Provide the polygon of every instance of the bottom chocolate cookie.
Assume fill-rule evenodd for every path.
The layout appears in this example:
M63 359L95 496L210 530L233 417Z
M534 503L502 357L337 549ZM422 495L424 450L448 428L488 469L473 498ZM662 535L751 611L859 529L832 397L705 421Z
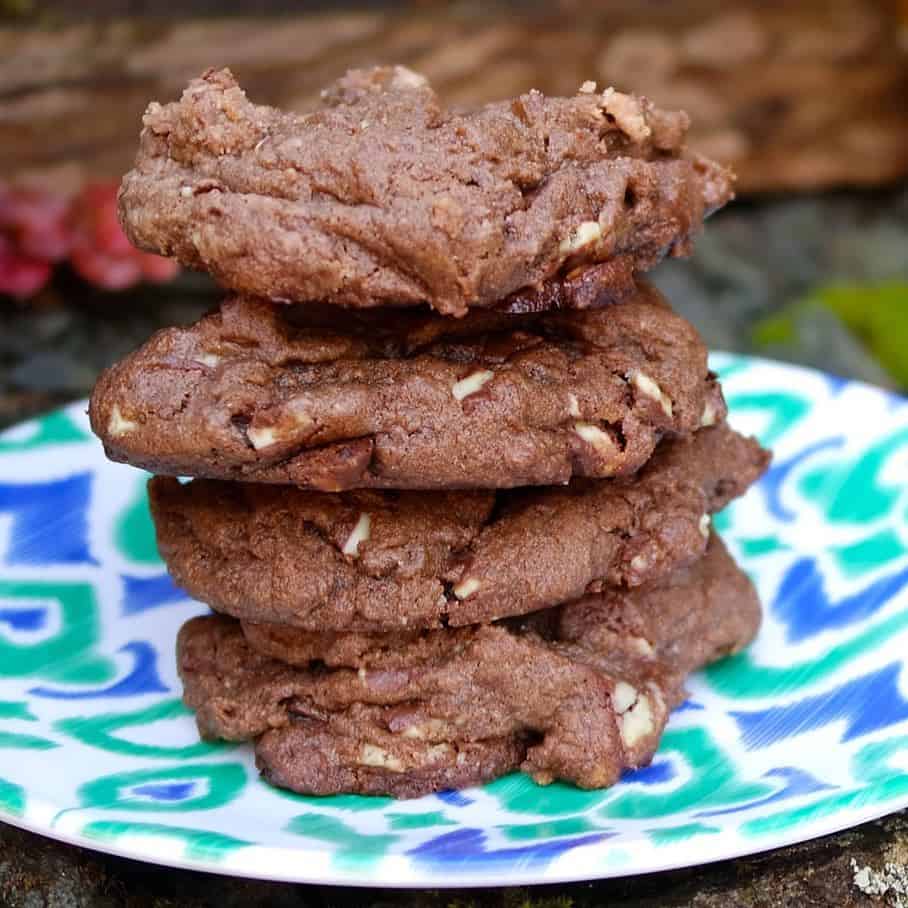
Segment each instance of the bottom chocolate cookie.
M561 778L585 788L605 787L617 781L624 769L646 765L652 758L671 709L681 701L686 674L749 643L759 626L760 607L753 587L713 535L704 559L657 586L607 592L525 617L487 625L400 634L315 634L283 626L244 624L218 615L193 619L181 629L178 644L178 663L188 706L195 710L202 737L256 741L257 763L264 776L274 784L307 794L358 793L406 797L483 782L518 768L542 784Z

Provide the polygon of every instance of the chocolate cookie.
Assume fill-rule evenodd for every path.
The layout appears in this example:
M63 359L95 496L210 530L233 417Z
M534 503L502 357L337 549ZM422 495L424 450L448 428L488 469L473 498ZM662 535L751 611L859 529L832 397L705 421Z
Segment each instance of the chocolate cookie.
M563 483L575 475L603 477L633 472L648 459L662 434L684 434L722 420L726 411L718 384L708 370L706 349L694 328L671 311L657 291L641 284L627 300L602 309L512 316L477 311L460 320L410 313L342 312L335 307L275 306L263 301L234 298L190 328L167 328L101 376L89 406L93 429L103 438L108 456L158 473L263 482L289 483L331 491L361 487L406 488L480 488Z
M271 486L198 480L185 484L161 476L150 481L150 500L161 553L178 585L217 610L244 619L294 625L307 630L376 631L469 624L533 611L580 597L604 584L641 585L703 555L711 514L745 491L765 469L769 456L758 444L722 424L682 439L663 442L641 472L628 480L576 480L566 487L488 492L351 492L331 494Z
M180 632L177 657L187 705L195 711L202 736L242 741L257 739L257 763L267 779L278 785L311 795L347 792L413 797L432 791L480 783L519 767L543 784L560 778L590 789L614 784L624 769L646 765L652 758L671 708L683 698L683 678L690 670L743 647L753 638L759 623L759 603L751 585L714 536L705 557L691 568L678 571L664 585L592 596L522 621L387 637L361 638L354 652L336 652L337 640L280 628L259 631L224 617L193 618ZM259 652L257 647L296 661L298 668Z
M323 301L357 307L428 304L445 315L464 315L468 307L511 306L516 307L544 305L551 281L559 288L578 269L600 263L599 279L625 290L633 273L650 267L664 256L686 253L705 216L732 198L731 173L711 161L684 153L687 116L658 110L646 100L585 84L573 98L547 98L536 91L465 114L444 109L424 78L402 67L353 71L324 92L321 109L303 116L250 103L228 70L212 71L191 82L178 103L148 105L135 169L125 176L120 193L120 216L128 237L142 249L173 256L187 266L206 269L228 288L274 299ZM590 305L590 299L557 290L563 304Z

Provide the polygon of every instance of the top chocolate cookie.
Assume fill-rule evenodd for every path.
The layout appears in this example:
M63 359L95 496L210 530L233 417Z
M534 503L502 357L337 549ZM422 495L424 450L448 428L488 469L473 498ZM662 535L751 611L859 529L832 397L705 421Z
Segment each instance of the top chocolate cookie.
M187 266L205 269L227 287L273 299L318 300L356 307L429 304L443 314L462 316L471 306L516 309L596 305L589 294L572 292L570 285L586 268L596 267L598 293L617 295L631 287L631 273L651 267L664 256L686 253L704 217L732 198L732 175L716 163L685 152L686 114L659 110L646 100L585 84L573 98L548 98L536 91L466 114L445 109L424 78L400 66L352 72L324 92L322 108L304 116L250 103L228 70L212 71L191 82L178 103L148 105L135 168L125 176L120 193L120 218L129 237L141 248L174 257Z

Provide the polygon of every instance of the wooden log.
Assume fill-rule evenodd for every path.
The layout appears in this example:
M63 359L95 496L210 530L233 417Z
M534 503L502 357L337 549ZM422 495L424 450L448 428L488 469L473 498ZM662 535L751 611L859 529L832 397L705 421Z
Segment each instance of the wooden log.
M250 19L130 20L65 25L56 29L0 28L0 178L36 180L67 189L89 178L117 178L131 163L146 102L176 98L188 80L210 66L230 65L254 101L303 110L314 106L321 88L350 67L398 61L425 73L451 104L474 105L536 87L549 94L572 93L586 79L646 94L663 106L685 108L692 116L691 146L732 164L743 193L886 183L908 174L908 54L899 38L900 14L894 0L807 0L797 3L751 1L730 6L720 0L577 2L564 0L558 7L515 9L454 6L383 14L367 11Z

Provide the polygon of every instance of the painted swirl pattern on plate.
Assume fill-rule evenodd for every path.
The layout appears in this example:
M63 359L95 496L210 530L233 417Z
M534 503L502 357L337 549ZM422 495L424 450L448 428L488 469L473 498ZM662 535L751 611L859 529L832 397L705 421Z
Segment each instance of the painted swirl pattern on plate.
M629 774L611 790L588 792L557 784L543 788L516 774L480 788L407 802L351 796L317 799L281 793L258 780L247 748L199 742L192 717L182 705L172 652L177 628L202 609L174 588L157 555L145 500L145 474L106 461L79 404L0 435L0 817L47 834L150 860L253 876L324 882L418 885L516 884L634 873L744 854L841 828L908 805L908 401L879 390L794 367L717 354L734 425L775 448L775 462L759 486L716 520L731 550L758 584L767 617L755 646L695 677L651 767Z

